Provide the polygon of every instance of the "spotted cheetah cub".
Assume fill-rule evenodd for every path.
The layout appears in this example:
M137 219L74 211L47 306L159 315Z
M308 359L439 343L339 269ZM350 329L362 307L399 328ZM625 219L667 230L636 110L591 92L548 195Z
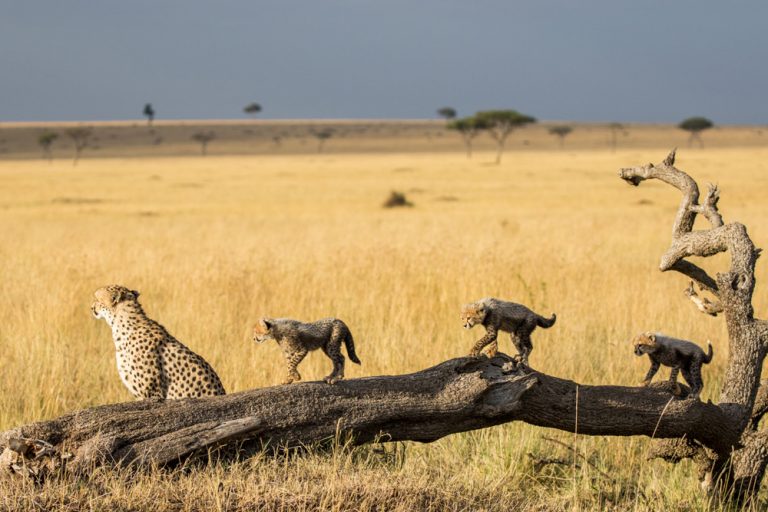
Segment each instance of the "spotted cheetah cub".
M651 366L641 385L648 386L662 364L672 368L669 380L674 386L674 395L681 395L681 390L677 380L678 372L682 372L684 378L692 388L688 398L698 399L703 386L701 370L703 364L708 364L712 360L713 352L711 344L708 340L708 351L707 355L698 345L691 342L668 337L658 333L645 332L635 336L632 340L635 355L640 356L647 354L651 361Z
M476 342L470 353L470 357L477 357L486 345L490 345L489 354L492 358L498 350L497 338L498 331L508 332L513 343L518 352L518 356L521 362L527 366L529 356L532 351L531 333L538 327L548 328L555 324L556 318L555 313L549 319L539 315L523 305L493 298L485 298L476 302L464 305L461 309L461 319L466 329L470 329L478 324L482 324L486 330L486 334Z
M258 343L262 343L268 339L274 339L281 348L286 359L288 372L287 377L283 383L288 384L302 379L296 368L308 352L320 348L333 362L333 372L323 379L329 384L333 384L344 378L344 371L345 359L341 353L341 344L344 343L350 360L357 364L361 364L355 352L354 341L348 326L341 320L333 318L326 318L310 323L303 323L296 320L284 318L275 319L263 318L253 327L253 340Z
M95 317L104 319L111 328L116 352L117 369L122 382L137 399L159 398L166 399L223 395L225 391L216 373L207 362L169 334L163 326L147 317L138 301L139 292L117 285L110 285L98 289L94 294L96 299L91 308Z

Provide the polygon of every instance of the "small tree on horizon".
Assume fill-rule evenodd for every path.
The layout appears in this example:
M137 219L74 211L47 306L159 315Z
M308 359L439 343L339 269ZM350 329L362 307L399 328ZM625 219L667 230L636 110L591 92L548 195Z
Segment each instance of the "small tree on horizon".
M457 112L454 108L450 107L443 107L439 109L438 108L437 112L439 116L444 118L448 122L455 119L457 116Z
M208 143L216 138L215 132L211 131L203 131L194 133L191 138L201 144L201 156L207 156L207 149Z
M684 120L677 126L681 129L690 132L688 143L689 148L693 145L694 140L699 141L699 146L703 148L703 142L700 135L702 131L712 128L715 124L706 117L696 116Z
M94 130L90 127L71 128L64 133L73 140L75 152L73 163L73 167L78 164L82 152L89 144Z
M155 116L155 112L153 108L151 103L146 103L143 110L143 114L146 118L147 116L148 124L151 126Z
M486 127L474 117L466 117L450 122L447 126L448 129L458 131L461 135L465 146L467 158L471 158L472 154L472 140L479 134L481 130Z
M59 134L55 132L46 131L38 137L38 143L42 149L42 157L48 159L50 164L53 158L52 147L54 142L59 138Z
M318 141L317 153L322 153L324 144L328 140L333 137L334 133L333 129L327 128L317 130L313 130L312 134Z
M611 143L610 141L612 152L615 152L617 146L618 134L620 133L624 133L624 135L627 135L627 131L625 129L624 125L618 122L613 122L609 124L609 128L611 132Z
M520 113L515 110L491 110L477 112L474 117L478 123L486 129L491 137L497 142L497 153L495 163L500 164L506 140L511 132L517 128L536 122L536 118Z
M573 130L572 126L564 125L554 126L548 129L549 133L558 137L559 137L559 142L560 148L564 148L564 141L567 135L569 135Z
M245 113L254 117L262 111L262 108L260 104L255 102L252 102L247 105L242 109Z

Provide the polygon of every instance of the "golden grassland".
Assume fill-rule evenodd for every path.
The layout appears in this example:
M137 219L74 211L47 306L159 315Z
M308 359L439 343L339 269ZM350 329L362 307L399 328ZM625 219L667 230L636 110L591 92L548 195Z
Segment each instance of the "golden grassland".
M467 353L483 330L464 331L458 321L460 304L490 295L525 303L544 315L559 314L555 327L535 331L531 363L536 369L584 383L634 385L644 377L649 362L634 356L627 342L637 331L655 330L715 346L715 359L705 370L704 399L716 399L728 351L724 320L701 315L683 295L684 277L657 271L658 259L667 247L679 193L655 181L633 189L616 177L619 167L661 161L670 148L560 151L513 151L496 167L489 151L468 159L458 152L385 153L84 159L76 168L66 161L0 160L0 430L94 405L132 399L117 377L110 331L89 314L94 289L112 282L139 289L146 312L213 365L229 392L277 384L285 368L277 344L254 345L249 328L261 316L285 316L308 320L337 315L350 325L363 366L347 364L347 377L412 372ZM429 445L403 444L353 448L340 446L330 452L138 474L95 473L89 479L46 483L41 489L24 482L0 482L0 507L186 510L414 510L592 510L706 509L691 465L647 461L648 439L587 437L514 424L453 436ZM719 183L724 219L744 222L758 247L768 241L768 148L681 149L677 164L701 183ZM330 362L320 353L311 353L299 368L306 380L318 380L330 370ZM571 452L543 437L561 439L581 455L571 464L536 467L530 454L571 460ZM380 206L391 190L404 191L414 207L387 210ZM759 264L756 315L766 310L765 266ZM713 270L728 263L722 256L703 263ZM507 336L500 338L500 350L514 353Z

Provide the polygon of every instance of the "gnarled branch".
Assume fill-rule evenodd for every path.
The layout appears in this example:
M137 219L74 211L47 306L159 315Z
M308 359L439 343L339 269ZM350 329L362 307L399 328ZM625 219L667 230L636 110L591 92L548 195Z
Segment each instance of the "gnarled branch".
M620 178L635 186L647 179L659 179L679 189L683 194L673 226L672 240L669 248L662 257L660 267L662 271L677 270L697 282L699 286L717 296L717 303L698 296L691 283L685 295L694 302L701 311L710 314L724 313L728 330L730 350L727 368L720 397L720 407L731 419L732 425L741 432L741 447L728 457L717 453L710 475L725 488L735 488L737 499L754 494L754 485L760 483L768 460L768 450L764 449L762 436L753 432L757 422L764 412L762 395L757 394L768 336L765 322L753 318L752 298L755 282L755 263L761 252L754 245L744 225L736 222L725 224L717 208L720 192L716 186L710 185L703 204L699 204L699 191L696 182L686 174L674 167L675 156L674 151L660 164L621 169ZM706 257L728 251L730 258L730 270L717 274L714 280L703 270L684 259L690 256ZM692 231L697 213L703 215L711 226L710 230ZM761 399L756 405L757 395Z
M699 296L694 287L693 281L691 281L688 287L684 291L685 295L692 301L701 312L713 316L717 316L717 314L723 311L722 305L718 302L713 302L706 298Z

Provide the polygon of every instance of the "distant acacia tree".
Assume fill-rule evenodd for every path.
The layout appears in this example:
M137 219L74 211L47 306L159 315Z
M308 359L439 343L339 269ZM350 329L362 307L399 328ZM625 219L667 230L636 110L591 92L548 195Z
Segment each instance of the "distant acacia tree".
M497 143L496 165L500 163L505 143L510 133L517 128L535 122L535 118L518 112L514 110L492 110L477 112L474 117Z
M41 134L38 138L38 143L42 149L42 154L43 158L47 158L51 162L53 157L52 149L53 143L58 139L59 135L58 133L48 131Z
M563 125L558 126L554 126L548 129L549 133L558 137L559 137L559 141L561 149L564 145L564 141L567 135L569 135L573 130L572 126Z
M693 145L694 140L698 141L700 146L703 147L703 142L700 135L702 131L712 128L714 124L712 121L705 117L696 116L688 118L682 121L678 126L681 129L690 132L690 136L688 142L689 147Z
M322 153L325 142L329 139L333 137L334 133L333 129L327 128L318 130L314 130L312 133L314 137L318 140L318 147L317 149L318 153Z
M450 107L443 107L439 109L438 108L437 112L439 116L447 120L445 121L450 121L456 118L458 112L454 108Z
M612 152L615 152L617 146L618 134L621 133L627 135L624 125L618 122L612 122L609 126L611 133L611 144Z
M76 166L80 158L82 151L89 146L91 137L93 136L93 129L90 127L79 127L70 129L65 132L67 136L73 140L75 152L73 162L73 166Z
M149 125L151 125L153 121L155 116L155 112L153 108L151 103L146 103L143 110L143 114L146 118L147 116L148 124Z
M458 131L461 135L465 145L467 158L471 158L472 154L472 140L486 127L474 117L466 117L452 121L448 125L448 129Z
M207 156L207 147L209 143L216 138L215 132L211 131L201 131L193 134L191 138L196 141L201 145L201 152L202 156Z
M256 115L262 111L262 108L260 104L253 102L246 105L243 109L243 111L247 114L255 117Z

